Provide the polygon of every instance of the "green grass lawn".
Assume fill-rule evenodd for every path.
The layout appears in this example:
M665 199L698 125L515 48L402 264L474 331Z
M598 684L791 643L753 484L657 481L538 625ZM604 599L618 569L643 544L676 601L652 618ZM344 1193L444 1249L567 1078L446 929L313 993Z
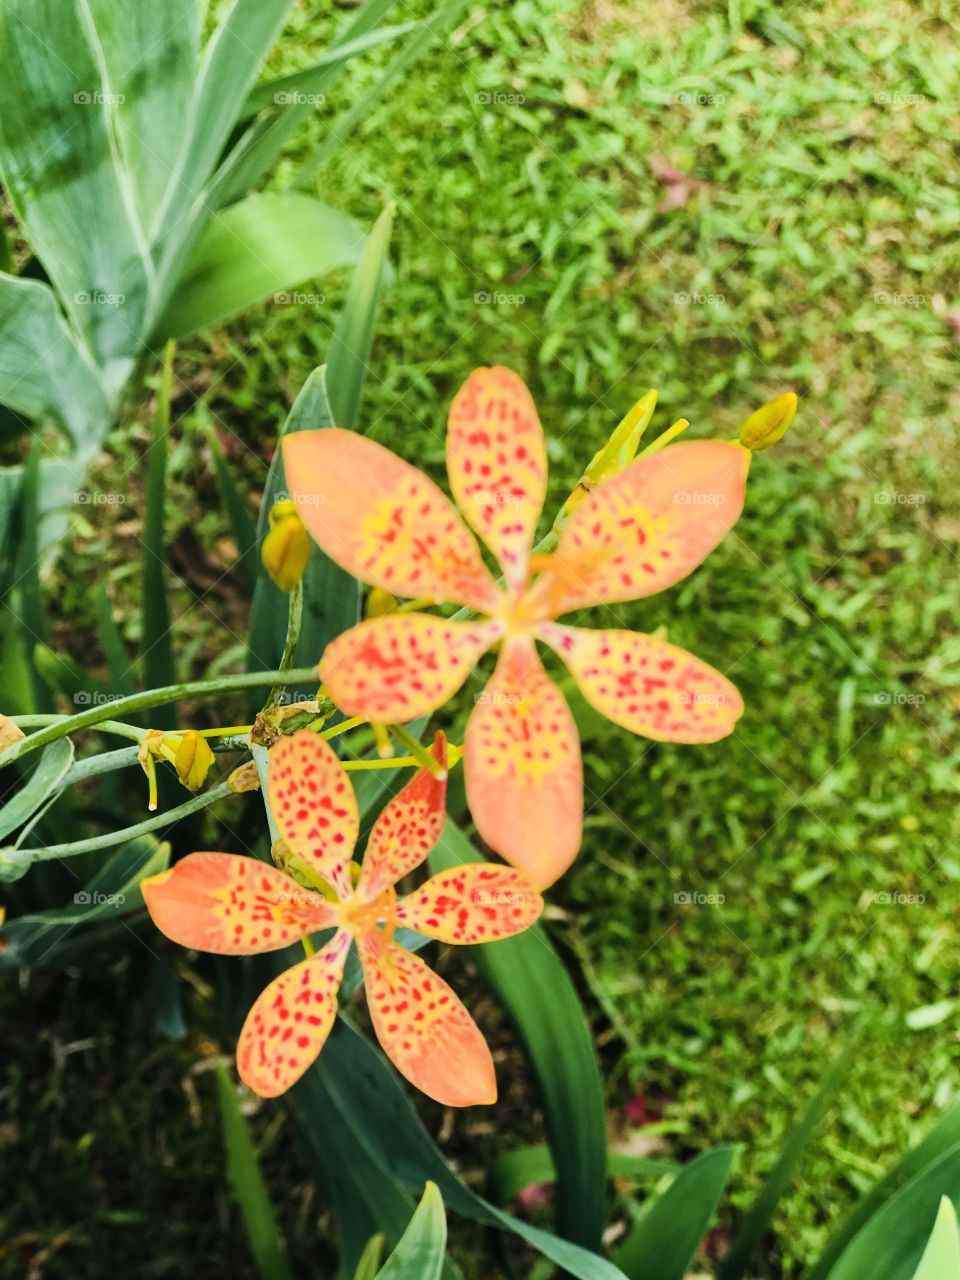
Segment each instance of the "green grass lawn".
M707 748L650 745L585 715L588 813L584 854L554 895L554 934L581 962L615 1109L637 1089L671 1099L666 1111L678 1152L733 1140L744 1145L732 1200L746 1204L859 1013L871 1014L846 1085L776 1220L779 1241L761 1275L793 1278L858 1192L928 1125L957 1090L958 1028L956 999L960 837L956 719L960 704L960 642L957 638L957 339L944 317L960 305L960 217L953 183L960 71L955 14L945 0L877 6L858 0L801 4L526 1L472 7L460 26L335 153L316 184L323 196L369 223L388 199L396 202L395 279L386 296L366 402L365 430L440 476L446 404L474 365L505 362L529 380L549 437L554 506L617 420L649 385L661 389L660 425L687 416L692 436L728 435L755 405L790 387L802 400L788 440L755 460L745 518L699 573L660 598L616 610L631 626L656 627L732 676L748 707L734 738ZM183 353L180 373L200 400L185 403L174 460L170 540L198 546L215 567L230 560L201 433L210 424L242 442L233 465L254 490L286 405L325 350L345 279L323 281L324 301L264 307ZM129 512L93 512L54 581L74 637L94 622L78 585L85 565L118 556ZM234 642L216 621L231 605L215 593L199 605L178 586L180 659L191 672ZM335 116L372 79L379 55L345 80L293 158L300 164ZM326 31L304 4L284 49L285 67L309 63ZM116 562L109 583L118 609L136 600L136 572ZM135 466L138 440L129 423L113 440L114 455ZM126 608L127 639L136 643L136 609Z

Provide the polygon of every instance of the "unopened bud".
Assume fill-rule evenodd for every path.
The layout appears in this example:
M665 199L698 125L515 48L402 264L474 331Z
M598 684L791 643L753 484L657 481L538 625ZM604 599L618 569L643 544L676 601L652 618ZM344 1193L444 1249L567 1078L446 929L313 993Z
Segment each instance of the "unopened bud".
M299 583L308 562L310 551L310 537L293 503L288 499L274 504L269 513L269 530L262 544L261 557L264 567L277 587L287 594L292 593Z
M794 419L798 405L798 398L794 392L787 392L765 404L750 415L741 425L738 432L739 443L754 452L763 450L778 442L785 434Z
M373 588L367 598L365 616L369 619L383 616L393 611L397 604L396 598L388 592L379 588Z
M615 429L604 446L596 453L555 519L553 527L558 533L568 523L574 512L593 489L621 471L634 460L641 439L651 419L656 406L658 393L652 389L646 392L621 421Z
M228 777L227 782L231 792L240 793L260 790L260 780L255 761L249 761L234 769Z

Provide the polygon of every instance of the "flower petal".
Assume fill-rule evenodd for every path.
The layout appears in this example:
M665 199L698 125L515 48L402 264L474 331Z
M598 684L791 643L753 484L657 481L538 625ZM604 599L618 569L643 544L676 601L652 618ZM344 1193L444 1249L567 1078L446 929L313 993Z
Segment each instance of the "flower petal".
M326 649L320 664L320 675L337 704L350 715L362 715L375 722L406 723L439 707L461 687L478 659L503 634L500 622L452 622L433 615L413 613L388 615L364 622L337 637Z
M544 624L538 634L564 659L587 701L609 719L635 733L655 740L688 743L709 743L731 734L744 708L739 692L724 676L683 649L648 635L622 630L601 631Z
M543 900L523 873L491 862L461 866L443 871L427 880L420 889L402 899L397 905L395 918L397 922L448 944L469 944L489 942L512 936L527 929L537 920L543 909Z
M475 369L455 397L449 415L446 451L448 472L452 493L466 520L495 553L510 587L518 587L526 581L528 557L547 488L547 460L544 436L531 395L521 378L509 369L498 367Z
M218 852L196 852L182 859L172 868L142 881L143 899L158 930L182 946L217 954L245 955L279 949L313 932L335 924L334 910L320 895L303 888L280 870L255 858Z
M531 639L516 637L505 642L494 675L472 711L466 732L464 764L468 803L481 836L497 853L526 872L533 884L542 889L555 881L575 859L582 837L583 784L579 742L573 718L561 693L546 674Z
M275 1097L289 1089L314 1061L325 1043L336 1016L337 998L350 941L350 935L342 930L318 953L287 970L269 984L254 1003L244 1023L237 1046L237 1065L240 1078L261 1097Z
M296 432L283 439L283 458L289 491L308 530L326 554L363 582L403 597L425 596L487 610L495 606L500 592L483 562L478 545L449 500L427 476L380 445L352 431L329 429Z
M427 769L421 769L388 803L377 818L369 837L357 890L359 895L371 901L422 863L438 840L446 819L446 775L441 779L435 778ZM446 741L443 733L437 733L432 755L445 769L447 760Z
M738 444L715 440L675 444L648 458L637 461L598 487L579 507L564 530L552 560L553 569L537 585L538 594L549 591L553 617L587 605L639 599L668 588L694 570L731 530L742 510L751 453Z
M292 854L302 859L342 893L349 891L349 879L346 873L359 832L359 819L356 798L348 777L330 744L311 730L301 730L290 736L281 738L269 753L268 794L274 818Z
M363 966L367 997L374 1029L383 1048L400 1073L416 1087L442 1105L459 1107L494 1103L497 1095L495 1072L490 1051L478 1027L452 989L420 959L376 932L359 939L358 948Z

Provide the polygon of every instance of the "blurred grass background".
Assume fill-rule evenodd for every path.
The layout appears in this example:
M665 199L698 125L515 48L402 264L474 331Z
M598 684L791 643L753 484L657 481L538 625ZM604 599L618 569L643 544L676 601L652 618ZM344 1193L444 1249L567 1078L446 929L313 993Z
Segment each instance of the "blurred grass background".
M554 936L569 948L594 1012L614 1116L636 1092L685 1151L731 1140L744 1144L732 1204L746 1205L860 1010L875 1012L847 1083L777 1219L778 1241L760 1274L794 1278L844 1209L958 1091L957 912L960 866L956 716L960 708L960 641L957 637L957 359L960 253L955 141L960 122L957 10L945 0L792 4L525 0L470 7L464 20L332 155L315 188L366 223L395 201L394 282L386 295L366 402L365 429L440 478L446 404L471 367L505 362L528 379L549 437L553 505L560 502L599 443L647 386L661 389L660 426L685 415L694 435L728 435L755 405L790 387L802 397L789 439L755 460L746 516L702 570L664 596L616 612L646 631L658 626L736 681L749 708L734 738L708 748L652 745L584 716L588 817L584 854L553 897ZM305 287L182 351L169 511L178 658L186 674L236 657L244 613L205 435L215 428L251 494L258 492L278 426L307 372L324 357L345 277ZM101 475L133 485L125 507L78 509L72 546L50 580L61 647L87 660L95 629L88 575L103 576L130 647L136 646L141 465L146 407L111 438ZM45 1047L32 1039L30 1010L4 996L16 1024L9 1100L23 1109L14 1149L33 1128ZM154 1108L191 1057L177 1045L151 1059L148 1088L125 1084L125 1123L164 1144ZM321 109L280 174L292 178L387 54L358 65ZM73 1170L78 1144L104 1162L104 1214L118 1170L116 1144L82 1108L57 1134ZM301 3L271 72L309 64L323 46L332 20ZM168 1154L182 1177L216 1167L216 1142L186 1116L163 1121L186 1147ZM210 1227L185 1194L178 1215L202 1276ZM29 1164L68 1224L73 1173L58 1186L49 1160ZM95 1090L113 1037L78 1056L88 1067L74 1087ZM153 1195L160 1164L130 1151L130 1176ZM94 1034L65 998L55 1006L77 1041ZM272 1186L299 1175L278 1159Z

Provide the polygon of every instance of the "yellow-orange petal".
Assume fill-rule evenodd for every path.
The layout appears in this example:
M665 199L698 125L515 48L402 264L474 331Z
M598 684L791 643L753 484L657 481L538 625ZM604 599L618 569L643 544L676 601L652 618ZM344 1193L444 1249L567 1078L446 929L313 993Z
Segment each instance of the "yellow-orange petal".
M427 476L380 445L352 431L332 428L292 433L283 439L283 457L288 487L305 526L327 555L363 582L398 596L430 598L467 605L485 611L494 608L500 592L482 559L478 545L447 497Z
M453 990L417 956L390 942L378 931L366 935L358 941L372 1023L383 1049L399 1071L411 1084L441 1104L455 1108L496 1102L497 1090L493 1061L484 1037Z
M496 670L485 691L478 696L466 730L464 763L467 797L472 816L483 839L506 860L525 871L536 888L548 887L568 868L579 850L582 834L583 793L582 768L576 725L561 692L547 676L531 639L517 636L504 643Z
M359 830L359 819L356 798L348 777L330 744L311 730L302 730L280 739L269 753L268 794L274 818L291 852L306 862L342 894L349 892L350 884L346 869L351 861Z
M261 1097L275 1097L289 1089L315 1060L329 1035L337 1013L337 998L350 941L350 935L342 930L318 953L287 970L268 985L253 1005L244 1023L237 1046L237 1065L240 1078Z
M377 722L404 723L435 710L459 690L479 658L502 635L502 625L496 621L454 622L432 615L413 613L389 615L365 621L336 638L326 649L320 664L320 675L335 702L349 715L360 715Z
M423 862L440 837L446 818L446 773L439 779L425 769L421 769L388 803L378 817L371 832L365 853L357 891L361 897L372 900ZM447 759L445 735L437 733L431 753L445 771Z
M564 659L586 700L606 717L632 732L657 740L684 743L710 743L731 734L744 706L737 688L723 675L683 649L652 636L623 630L594 630L547 623L540 628L539 635Z
M157 928L178 944L198 950L227 955L246 955L282 948L310 933L335 924L335 911L320 895L303 888L276 868L252 857L216 852L196 852L185 857L168 870L143 880L141 888L147 909Z
M491 862L454 867L434 875L417 890L399 901L396 908L396 922L449 944L474 944L494 941L520 933L535 923L543 909L543 899L523 872Z
M470 375L451 404L446 445L447 467L452 493L464 517L496 555L509 587L520 587L526 580L529 554L547 489L547 459L544 437L533 400L521 377L505 367L479 368Z
M538 600L547 596L554 617L584 606L640 599L665 589L691 573L718 544L736 522L742 510L751 453L741 445L719 441L678 443L637 461L598 487L576 512L563 531L549 571L537 585Z

